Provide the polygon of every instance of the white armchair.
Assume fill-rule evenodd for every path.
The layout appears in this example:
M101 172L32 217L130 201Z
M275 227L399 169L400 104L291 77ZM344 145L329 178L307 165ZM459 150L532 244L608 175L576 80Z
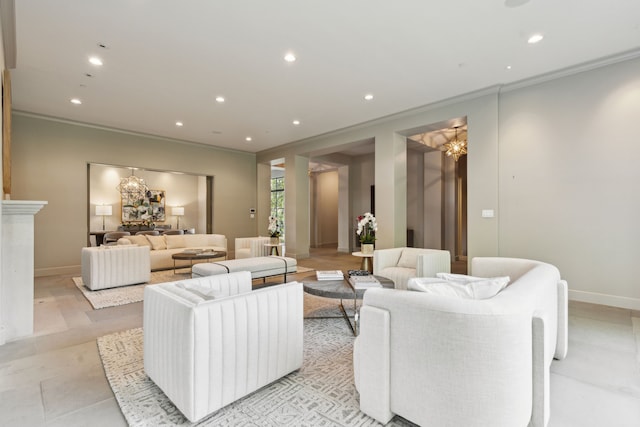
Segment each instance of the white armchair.
M373 268L373 274L382 276L391 279L394 283L396 289L407 289L407 283L410 278L417 277L434 277L436 273L443 272L450 273L451 266L450 255L449 251L432 249L412 248L401 247L403 248L378 249L374 251Z
M188 419L194 422L213 412L301 367L303 355L303 292L301 283L293 282L252 291L250 272L239 272L146 286L144 297L144 368L146 373Z
M270 243L270 237L260 237L255 237L235 238L235 259L251 258L265 256L269 256L269 247L264 245Z
M362 412L385 424L396 414L422 426L481 426L504 427L523 426L542 427L547 425L550 414L550 398L549 371L552 359L564 359L567 351L567 286L556 267L536 261L504 258L473 258L472 274L482 277L509 276L511 284L489 299L466 299L456 296L431 294L427 292L370 289L365 293L360 314L360 334L354 342L354 375Z

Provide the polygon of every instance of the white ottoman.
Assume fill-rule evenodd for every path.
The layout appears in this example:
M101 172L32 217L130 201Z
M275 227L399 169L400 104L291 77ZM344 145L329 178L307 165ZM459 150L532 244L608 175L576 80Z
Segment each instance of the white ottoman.
M243 271L250 271L252 279L269 277L283 274L285 283L287 280L287 274L297 273L297 262L295 258L275 256L266 256L264 257L258 257L228 260L208 263L202 263L192 266L192 277L201 277Z
M150 254L148 246L116 246L88 247L82 248L81 260L82 278L85 287L92 290L96 290L148 282L150 278Z

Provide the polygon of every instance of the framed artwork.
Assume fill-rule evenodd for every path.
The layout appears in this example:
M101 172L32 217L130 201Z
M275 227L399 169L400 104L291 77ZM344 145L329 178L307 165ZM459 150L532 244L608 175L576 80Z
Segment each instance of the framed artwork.
M124 197L121 200L122 222L141 222L145 221L158 222L165 222L165 203L166 195L164 190L149 190L143 199L136 200Z

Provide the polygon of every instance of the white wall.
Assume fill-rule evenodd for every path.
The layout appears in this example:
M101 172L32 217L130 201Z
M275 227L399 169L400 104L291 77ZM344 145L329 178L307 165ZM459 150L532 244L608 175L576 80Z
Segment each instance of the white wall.
M640 308L640 265L637 261L640 228L638 224L640 170L637 165L640 149L634 127L640 117L640 60L634 60L504 93L500 101L500 252L514 256L530 257L554 263L568 280L572 298L588 301Z
M13 199L47 200L49 204L36 217L36 242L35 259L36 275L57 274L73 274L79 271L80 249L87 244L87 208L89 201L87 163L96 163L131 166L149 169L168 170L214 177L213 232L227 235L229 249L233 250L234 239L239 236L256 235L256 222L249 217L249 209L256 204L256 160L253 154L197 145L50 120L18 113L13 115ZM166 194L169 199L179 196L177 191Z

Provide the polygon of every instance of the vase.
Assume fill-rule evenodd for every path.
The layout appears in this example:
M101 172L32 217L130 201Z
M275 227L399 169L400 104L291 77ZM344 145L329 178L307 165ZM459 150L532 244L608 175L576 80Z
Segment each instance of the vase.
M280 242L280 238L278 237L270 237L270 244L275 245L279 244Z
M372 254L374 250L374 244L362 243L361 246L361 252L364 254Z

